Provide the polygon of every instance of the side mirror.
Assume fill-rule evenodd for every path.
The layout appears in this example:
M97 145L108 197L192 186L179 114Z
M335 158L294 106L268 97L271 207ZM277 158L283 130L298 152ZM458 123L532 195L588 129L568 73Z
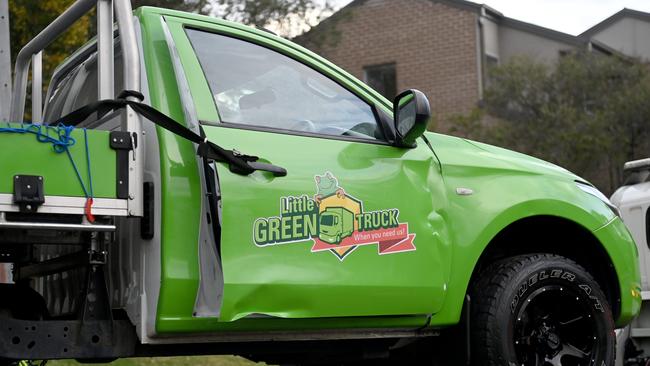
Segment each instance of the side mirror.
M394 119L396 135L395 144L401 147L415 147L417 138L423 134L431 118L430 106L427 98L424 93L414 89L410 89L398 95L394 101Z

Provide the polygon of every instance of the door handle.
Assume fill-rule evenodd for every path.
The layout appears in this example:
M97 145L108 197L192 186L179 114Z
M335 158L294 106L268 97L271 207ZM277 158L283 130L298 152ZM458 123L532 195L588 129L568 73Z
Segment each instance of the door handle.
M281 167L271 164L267 163L255 162L248 162L248 165L252 168L259 171L264 171L272 173L274 177L283 177L287 175L287 170Z

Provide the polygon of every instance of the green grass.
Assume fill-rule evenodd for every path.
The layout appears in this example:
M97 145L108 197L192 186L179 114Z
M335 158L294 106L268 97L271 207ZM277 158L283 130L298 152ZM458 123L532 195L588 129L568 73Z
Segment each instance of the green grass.
M181 356L177 357L163 357L141 358L120 359L110 363L102 364L92 364L92 366L106 365L117 366L206 366L239 366L266 365L262 363L258 364L238 356ZM80 366L84 365L72 360L57 360L48 362L46 366Z

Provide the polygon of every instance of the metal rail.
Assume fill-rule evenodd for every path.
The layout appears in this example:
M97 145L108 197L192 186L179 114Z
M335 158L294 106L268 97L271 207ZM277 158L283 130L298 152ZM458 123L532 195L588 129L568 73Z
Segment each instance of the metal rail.
M98 95L106 96L111 88L112 81L107 70L112 69L112 41L113 37L112 26L113 20L112 7L115 11L121 40L122 53L124 62L124 81L125 89L140 91L140 71L139 52L133 23L131 6L129 0L77 0L21 49L17 56L15 66L15 79L12 98L10 119L17 122L23 120L25 104L28 74L32 56L38 54L76 22L80 18L98 5L98 50L101 63L100 68L103 72L99 79L101 81Z
M124 67L124 89L140 92L140 84L141 80L140 69L140 57L134 25L131 5L129 0L114 0L114 6L120 37L120 42Z
M43 51L40 51L32 56L32 88L31 86L32 94L32 123L38 123L42 122L42 113L43 109L42 98L42 88L43 84L42 75L42 65Z
M0 212L0 229L31 229L29 230L37 229L48 230L71 231L98 232L112 232L116 230L116 225L92 224L78 224L58 223L36 222L10 221L6 220L4 212Z
M27 83L30 64L34 58L33 78L35 82L32 88L33 112L33 122L40 122L42 111L42 87L38 84L42 79L42 68L40 64L40 54L50 43L60 36L77 21L96 6L97 10L98 94L99 99L114 98L113 11L117 20L123 64L124 89L139 92L141 88L141 61L130 0L77 0L21 49L17 56L15 66L15 76L11 106L10 121L18 122L23 121L27 88ZM143 163L143 150L140 143L134 146L133 158L129 160L129 190L128 211L130 216L141 216L143 212L141 199L142 195ZM122 131L129 131L134 141L142 141L142 123L139 115L127 106L123 120Z
M10 39L9 36L9 17L8 0L0 0L0 83L0 122L5 122L9 121L12 82L10 69L11 69Z
M97 49L100 51L98 55L98 99L100 100L113 98L115 94L114 87L114 52L113 16L113 0L99 0L97 3L97 27L98 31L97 40Z
M51 23L22 48L16 57L14 86L11 107L10 120L15 122L22 121L24 113L26 94L28 74L32 56L45 48L79 19L94 7L96 0L77 0Z
M131 5L129 0L113 0L118 27L120 34L120 42L122 53L124 76L124 89L139 92L141 88L141 75L140 71L141 61L134 24ZM128 210L130 216L143 216L142 196L143 192L143 175L144 155L143 144L138 141L143 141L142 130L143 132L141 117L127 105L123 122L122 130L131 132L133 138L133 157L129 159ZM129 100L138 100L133 97L128 97Z

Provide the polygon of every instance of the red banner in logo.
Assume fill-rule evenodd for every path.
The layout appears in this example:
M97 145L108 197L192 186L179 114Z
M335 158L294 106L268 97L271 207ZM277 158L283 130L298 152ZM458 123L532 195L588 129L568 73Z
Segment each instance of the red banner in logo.
M313 237L314 245L310 251L315 252L328 250L346 248L364 245L378 244L379 255L396 253L417 250L413 243L416 234L408 234L408 223L401 223L398 227L365 231L355 231L349 236L345 238L338 244L330 244L323 241L317 237Z

